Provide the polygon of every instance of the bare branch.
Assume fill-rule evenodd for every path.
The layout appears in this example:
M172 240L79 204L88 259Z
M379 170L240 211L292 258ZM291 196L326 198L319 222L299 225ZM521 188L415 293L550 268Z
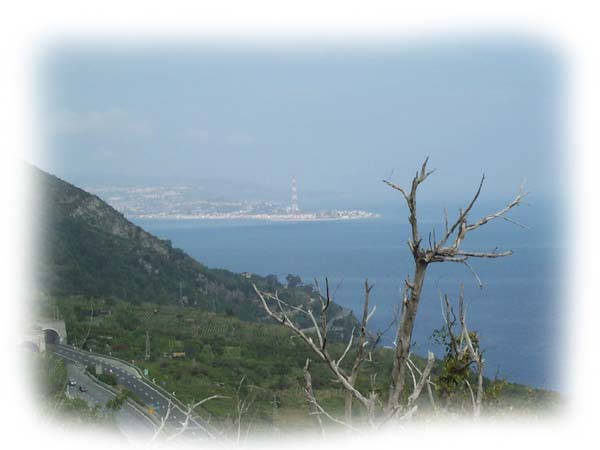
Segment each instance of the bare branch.
M249 386L249 390L247 394L242 399L241 395L241 391L243 384L245 380L245 374L241 379L235 392L236 406L237 417L236 424L236 441L239 446L241 438L242 422L242 418L249 410L254 401L254 397L251 397L252 391L252 386Z
M158 428L156 430L151 439L151 442L155 441L157 438L163 431L167 421L170 416L172 406L172 402L169 398L167 406L167 410L165 414L160 420L160 424Z
M336 366L340 367L339 366L347 354L351 347L353 342L354 332L355 328L353 327L350 338L348 344L340 358L335 362Z
M472 399L473 410L476 411L477 405L476 407L476 402L473 390L472 389L471 385L467 379L464 380L466 385L467 386L470 393L471 401Z
M514 224L522 228L529 230L532 228L519 222L515 220L505 216L501 218L505 219L504 220Z
M427 386L428 397L432 406L433 410L437 412L437 407L433 394L432 387L432 383L428 381Z
M311 414L318 417L321 413L323 415L333 422L343 426L355 432L360 433L360 430L334 417L325 410L317 401L314 396L309 395L306 390L307 397L310 403L314 406L317 411Z
M402 416L398 419L401 421L404 421L409 419L414 415L418 408L418 405L413 405L413 406L409 408L407 412Z
M419 396L433 367L435 360L434 354L430 350L428 353L427 363L422 373L418 383L413 392L408 399L408 403L409 407L415 403Z
M468 267L471 272L477 281L480 288L483 288L484 286L484 285L479 277L471 265L465 260L464 262L463 260L463 264Z
M307 359L305 365L303 372L306 384L305 393L309 402L309 406L313 413L317 411L317 403L314 396L312 385L312 379L311 375L309 371L310 367L310 359ZM324 436L325 432L321 418L319 414L313 414L312 414L315 418L315 420L321 432L322 436Z
M332 301L336 298L337 292L342 285L343 285L344 281L343 277L338 283L335 288L332 297Z
M458 251L454 254L461 256L471 257L486 258L493 258L504 257L512 255L514 251L511 250L503 252L482 252L462 251Z
M219 395L215 395L208 397L192 405L191 409L193 410L205 403L211 400L216 399L226 399L230 398L230 397Z
M467 379L464 380L470 393L473 406L473 413L476 418L480 415L481 407L483 396L483 377L484 361L480 350L473 343L466 322L466 313L464 303L464 287L461 283L459 297L459 320L461 329L460 334L460 343L456 345L456 338L452 330L452 326L448 327L450 337L452 345L452 354L457 361L461 361L464 367L470 366L474 363L476 364L477 384L477 394L474 393L471 385ZM446 295L446 309L447 313L452 310Z
M328 279L327 277L325 278L326 284L326 303L322 311L323 313L329 308L331 301L329 285Z
M365 326L366 325L377 309L376 304L366 318L365 322Z
M306 315L308 318L308 312L302 308L290 304L282 300L277 296L269 293L263 292L263 295L267 298L273 300L277 303L279 308L281 308L281 305L285 306L293 311Z
M445 228L445 232L447 235L449 231L448 218L447 209L445 208L444 209Z
M304 340L315 353L325 362L336 377L342 384L346 390L350 391L357 400L366 407L370 407L371 401L357 390L350 382L348 378L343 372L335 363L325 348L326 341L322 339L315 319L309 309L309 315L315 324L321 346L317 346L312 339L308 336L293 323L289 320L283 320L269 309L264 296L254 283L253 288L259 297L268 315L287 327Z
M369 313L369 298L373 285L369 285L367 278L364 283L364 297L363 312L360 331L357 345L357 349L355 357L348 380L351 385L354 386L361 366L365 360L364 353L364 348L367 343L367 325L370 318L375 311L375 307L371 313ZM348 393L345 400L345 419L350 425L352 421L352 396ZM378 340L377 338L373 344L372 349L377 344ZM367 409L371 407L371 405L367 405ZM370 352L368 354L370 358Z
M485 175L483 175L477 190L473 198L465 210L460 213L458 218L451 227L446 233L443 239L440 241L439 246L440 248L444 246L449 238L455 231L464 221L480 195L485 178Z
M409 198L406 192L403 188L396 184L391 182L384 179L382 182L394 189L400 191L403 195L407 202L409 201Z
M411 363L410 356L406 361L407 366L411 374L412 379L413 383L413 390L416 390L417 388L417 383L415 375L413 370L411 366Z
M522 203L523 198L529 194L523 191L520 187L519 191L513 200L507 204L504 208L497 212L486 216L480 219L476 222L466 226L466 232L474 230L497 218L502 217L511 209L516 206Z
M320 330L315 317L314 316L312 312L309 308L308 313L310 318L313 323L315 331L316 331L319 342L320 347L322 352L325 348L326 342L323 337Z

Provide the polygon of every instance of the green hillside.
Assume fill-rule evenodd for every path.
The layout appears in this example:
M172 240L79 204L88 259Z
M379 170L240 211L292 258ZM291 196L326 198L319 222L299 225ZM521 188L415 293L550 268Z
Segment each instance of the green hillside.
M52 296L81 296L120 300L134 304L150 303L166 305L192 306L203 310L237 317L243 320L264 320L265 316L252 288L252 282L266 290L280 290L282 297L293 304L303 304L309 301L310 285L287 289L273 276L242 275L225 270L207 268L180 249L174 248L169 241L159 239L132 223L98 197L31 166L38 197L33 219L39 231L37 238L41 252L36 261L35 276L39 290ZM350 330L355 321L353 314L345 314L340 305L332 305L329 317L341 316L334 325L338 329Z
M66 324L69 345L130 360L147 371L149 377L186 403L216 394L228 397L207 404L203 414L225 424L229 422L244 381L244 395L252 401L252 427L265 429L310 426L313 420L304 393L303 367L308 357L313 361L311 369L315 394L324 407L339 418L344 412L344 394L323 361L319 360L310 348L287 329L267 318L253 291L252 282L265 291L278 291L281 299L290 305L306 305L315 294L310 287L291 276L291 287L284 286L273 276L244 275L206 267L166 241L158 239L132 223L99 198L42 171L32 168L41 205L33 218L39 230L38 243L43 251L36 261L35 272L41 300L37 302L40 314L49 316L57 311ZM554 410L562 401L555 393L486 377L483 403L485 414L504 415L516 410L538 416ZM449 414L471 414L471 398L463 378L474 385L474 374L466 365L459 374L452 366L453 360L439 354L431 376L439 407ZM388 348L377 348L365 363L356 385L362 392L371 388L383 399L388 389L394 351ZM340 367L348 372L357 345L347 348L340 338L347 338L357 323L355 316L333 302L328 309L330 327L328 348L334 359L350 351ZM419 402L422 411L438 414L430 409L427 396L423 395ZM311 327L310 319L295 314L294 320L304 327ZM413 354L414 363L422 370L426 361ZM404 383L414 383L408 372Z
M118 301L107 305L106 301L71 297L55 300L66 322L70 342L86 349L132 361L140 368L148 370L148 377L170 392L176 392L179 399L187 404L217 394L228 398L208 402L203 409L203 416L222 422L235 410L236 390L244 379L244 393L252 402L253 429L268 428L273 424L280 428L313 428L308 404L304 394L303 368L307 358L312 360L311 371L315 393L327 410L338 417L343 417L344 398L343 391L326 366L305 343L296 338L289 330L273 322L262 323L250 322L189 307L142 305L133 305ZM533 417L553 412L560 404L560 397L554 393L504 381L485 378L484 383L486 395L484 400L485 414L504 415L515 409ZM366 390L374 380L377 393L384 399L388 386L389 374L392 370L393 352L390 348L378 348L356 382L359 389ZM454 412L470 415L472 401L465 389L456 391L450 400ZM445 374L442 361L437 361L431 376L438 387ZM329 350L336 359L344 352L345 343L330 343ZM431 413L427 397L423 396L420 407L424 413ZM355 348L341 366L349 371ZM413 354L414 363L422 369L425 364L424 359ZM435 389L441 407L443 395ZM97 312L90 323L90 308ZM146 353L147 332L149 348ZM105 312L109 305L111 313ZM412 382L407 373L407 382Z

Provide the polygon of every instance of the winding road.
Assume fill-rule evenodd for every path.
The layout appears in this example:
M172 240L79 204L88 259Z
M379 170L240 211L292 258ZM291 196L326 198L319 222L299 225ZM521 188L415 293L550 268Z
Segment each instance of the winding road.
M55 355L66 361L70 379L77 381L77 386L68 386L68 395L81 398L93 405L104 405L116 395L110 390L98 383L85 373L85 366L102 366L103 373L111 373L116 377L120 385L133 393L149 407L153 408L154 421L151 417L150 412L143 412L144 408L140 406L133 406L127 401L116 416L117 422L121 431L128 436L137 433L153 435L158 427L162 418L166 415L171 402L170 410L166 423L165 431L175 433L182 428L186 418L186 414L178 401L164 393L156 386L144 379L136 369L119 360L81 351L68 346L60 345L54 345L50 350ZM190 419L184 435L190 438L205 438L218 434L198 416ZM83 386L88 392L82 392L78 386Z
M104 406L111 400L115 398L115 394L94 381L85 372L85 368L80 365L69 362L66 365L68 373L68 379L76 381L76 386L67 386L67 397L81 399L92 405ZM114 419L119 431L128 438L136 439L149 440L154 436L157 427L154 421L127 402L115 413Z

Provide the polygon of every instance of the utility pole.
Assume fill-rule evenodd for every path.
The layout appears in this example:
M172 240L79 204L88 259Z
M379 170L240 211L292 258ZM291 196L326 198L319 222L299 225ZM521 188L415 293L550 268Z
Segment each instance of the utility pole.
M145 359L148 360L150 356L150 344L149 333L147 330L146 334L145 349Z

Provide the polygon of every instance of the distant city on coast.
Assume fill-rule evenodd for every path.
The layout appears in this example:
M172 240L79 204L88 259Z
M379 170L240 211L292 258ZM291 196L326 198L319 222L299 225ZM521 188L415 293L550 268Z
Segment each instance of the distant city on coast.
M334 209L322 211L302 211L299 206L296 180L294 176L291 181L291 196L289 205L265 200L228 200L207 198L200 187L187 185L166 186L90 187L89 190L101 197L114 208L130 218L139 219L193 220L253 220L298 222L303 221L350 220L380 218L379 214L361 210Z

